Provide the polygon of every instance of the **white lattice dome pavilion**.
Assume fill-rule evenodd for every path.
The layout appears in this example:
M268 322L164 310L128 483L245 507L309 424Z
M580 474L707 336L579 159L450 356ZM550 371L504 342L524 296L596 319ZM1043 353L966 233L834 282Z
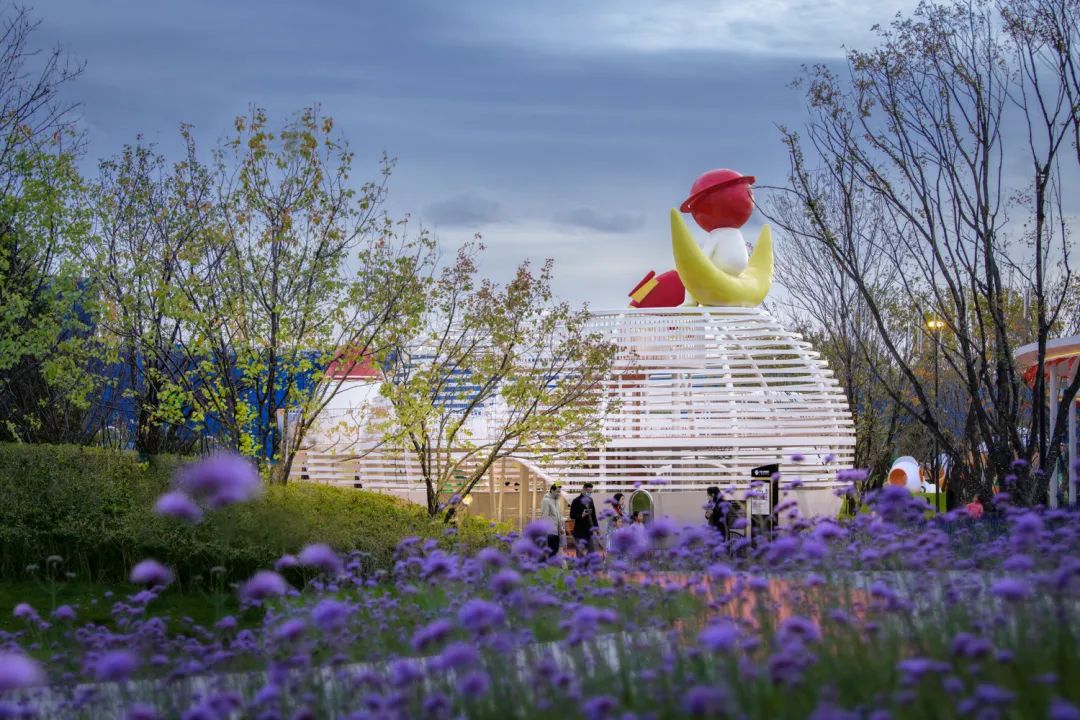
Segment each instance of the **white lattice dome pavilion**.
M701 490L708 485L747 486L754 467L778 462L785 477L799 477L806 486L834 486L836 471L852 466L855 436L846 398L824 360L798 335L787 330L762 308L684 307L596 311L591 325L621 347L620 368L607 387L608 397L619 399L619 408L605 419L604 434L609 442L582 460L544 468L572 486L589 479L601 490L616 490L661 479L669 490Z
M571 493L589 480L601 496L642 486L663 495L664 512L687 519L698 517L705 488L712 485L740 492L750 487L752 468L776 463L787 480L798 478L803 485L795 494L803 514L833 513L838 507L835 472L852 466L855 437L844 393L823 359L798 335L787 330L764 309L727 307L596 310L591 326L621 348L617 368L603 390L608 400L619 400L604 418L605 446L588 450L583 456L545 460L538 455L508 458L498 464L477 496L486 514L504 519L507 507L518 508L521 522L531 514L548 484L559 479ZM299 472L325 482L356 484L421 500L423 493L419 470L412 455L380 450L378 437L332 432L333 440L309 449ZM499 403L493 403L473 418L473 433L482 440L487 422L498 424ZM356 387L364 395L359 405L344 412L366 416L378 397L369 381ZM363 422L345 423L359 432Z

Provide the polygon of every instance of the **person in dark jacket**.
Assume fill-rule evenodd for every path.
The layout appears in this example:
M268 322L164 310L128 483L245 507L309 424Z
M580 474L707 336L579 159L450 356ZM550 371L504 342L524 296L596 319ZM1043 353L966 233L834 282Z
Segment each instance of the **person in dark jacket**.
M588 482L583 485L581 492L571 503L569 516L574 521L573 528L573 536L578 547L583 548L585 552L596 552L598 548L597 534L599 527L595 505L591 495L593 484Z
M707 490L708 501L706 505L706 515L709 526L714 528L721 532L726 537L729 530L729 516L732 510L731 504L724 499L718 486L709 486Z

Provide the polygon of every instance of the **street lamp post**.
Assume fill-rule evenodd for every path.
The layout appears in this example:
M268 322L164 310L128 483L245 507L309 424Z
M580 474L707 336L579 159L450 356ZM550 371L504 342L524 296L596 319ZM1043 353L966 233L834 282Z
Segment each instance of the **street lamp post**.
M940 417L939 389L939 369L940 335L945 326L945 321L938 318L931 318L926 321L926 326L931 332L934 342L934 394L935 410ZM940 487L939 483L940 469L940 447L937 430L935 431L933 441L933 454L931 466L935 491L934 496L934 506L935 512L940 511Z

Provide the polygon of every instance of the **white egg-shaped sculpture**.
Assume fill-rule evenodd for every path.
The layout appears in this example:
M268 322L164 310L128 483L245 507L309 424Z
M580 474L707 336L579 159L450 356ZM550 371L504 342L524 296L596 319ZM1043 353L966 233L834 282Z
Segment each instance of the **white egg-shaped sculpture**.
M912 494L922 491L921 469L917 461L912 456L903 456L896 459L889 470L887 481L889 485L906 487Z

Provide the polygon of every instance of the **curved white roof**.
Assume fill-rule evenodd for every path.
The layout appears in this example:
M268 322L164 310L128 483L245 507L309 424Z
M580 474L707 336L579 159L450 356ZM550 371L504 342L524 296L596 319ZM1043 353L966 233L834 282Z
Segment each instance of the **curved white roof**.
M1080 357L1080 336L1074 336L1065 337L1049 340L1046 345L1046 365L1056 365L1064 360ZM1014 358L1024 373L1037 366L1038 358L1038 343L1033 343L1023 346L1014 351Z
M671 488L699 488L713 484L749 483L751 468L779 462L783 475L810 483L835 481L835 471L852 466L855 435L845 395L823 359L798 335L787 330L762 308L684 307L594 311L591 325L621 347L619 367L606 388L608 400L618 400L617 410L604 419L605 447L591 451L582 461L554 460L545 467L571 485L588 479L611 489L662 478ZM790 459L799 454L804 458L797 464Z

